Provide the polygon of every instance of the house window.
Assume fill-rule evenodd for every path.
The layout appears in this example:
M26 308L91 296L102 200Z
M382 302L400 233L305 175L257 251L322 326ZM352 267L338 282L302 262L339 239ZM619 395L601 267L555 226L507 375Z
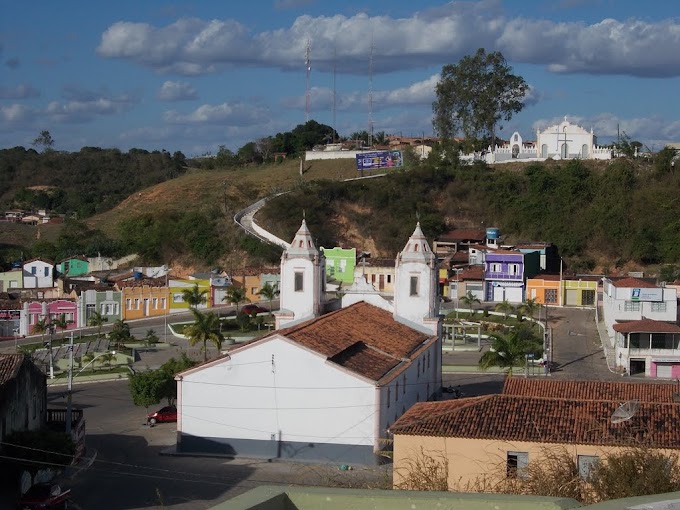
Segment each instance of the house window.
M522 478L526 476L526 469L528 466L528 452L523 452L507 451L507 477L518 477Z
M49 276L49 269L50 268L46 267L44 269L44 276L47 277Z
M152 298L152 305L153 309L157 310L158 308L158 298Z
M417 296L419 291L418 286L418 277L416 276L411 276L410 279L410 296Z
M666 312L666 302L652 302L651 305L651 311L654 312Z
M624 305L624 311L627 312L639 312L640 310L640 302L626 301Z
M295 292L302 292L303 290L303 272L295 272L294 277L294 288Z
M587 480L589 477L592 469L599 461L599 456L581 455L577 455L577 461L578 465L579 475L582 479Z
M126 309L129 310L131 309L131 299L126 299Z
M587 306L593 306L595 303L595 290L583 290L582 293L582 305Z
M37 268L36 266L32 266L31 269L31 273L32 275L36 275L37 273Z
M490 272L495 273L500 273L502 270L502 265L499 263L491 263L490 266Z
M258 292L258 288L256 287L251 287L251 294L256 295Z
M376 281L376 276L377 275L373 274L371 276L371 283L375 283Z
M165 310L167 307L166 298L161 298L161 308Z
M544 299L546 304L556 304L557 302L557 289L546 289L544 295Z
M179 293L175 293L177 294L173 294L173 303L183 303L184 301L183 294Z
M387 274L387 282L388 284L392 282L392 279L390 274Z
M673 340L673 334L657 333L651 333L651 349L674 349Z
M134 308L135 310L139 310L139 300L140 299L136 298L134 300Z
M520 268L519 264L509 264L508 267L508 273L511 275L519 275L520 273Z

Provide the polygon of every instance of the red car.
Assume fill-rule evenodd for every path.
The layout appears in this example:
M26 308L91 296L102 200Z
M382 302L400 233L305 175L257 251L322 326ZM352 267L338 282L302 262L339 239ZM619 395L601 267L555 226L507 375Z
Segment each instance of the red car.
M59 485L47 483L41 483L32 486L21 498L18 503L18 508L22 510L47 509L67 509L71 490L62 490Z
M248 304L243 306L240 310L240 312L244 313L247 315L251 315L254 313L258 314L261 313L267 313L270 311L266 309L261 307L254 304Z
M159 422L177 422L177 410L175 406L166 406L157 411L153 413L149 413L147 419L149 424L153 425Z

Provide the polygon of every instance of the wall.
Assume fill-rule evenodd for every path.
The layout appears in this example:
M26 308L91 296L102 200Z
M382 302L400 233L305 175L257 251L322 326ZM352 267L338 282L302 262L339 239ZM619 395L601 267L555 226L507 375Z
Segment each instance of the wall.
M596 297L597 295L598 285L598 281L582 280L563 280L563 300L562 302L564 306L595 306L595 304L591 305L583 305L583 296L582 291L587 290L595 292ZM597 297L595 301L597 303Z
M157 287L144 286L140 287L123 287L121 299L121 311L123 320L129 320L147 317L162 316L169 313L169 293L167 287Z
M351 150L349 151L306 151L305 156L305 161L322 160L347 159L356 159L357 154L360 154L368 152L375 152L373 151L363 151Z
M376 392L375 383L355 376L326 362L325 357L304 349L274 334L271 338L233 352L231 358L223 359L186 374L178 385L178 407L180 415L177 427L182 451L197 450L270 457L312 458L335 462L346 461L342 457L332 458L339 451L337 445L357 445L372 453L375 442Z
M210 288L210 281L206 279L185 280L175 279L169 280L170 305L171 313L177 313L183 311L187 311L189 307L188 303L183 300L183 290L191 290L194 286L198 286L198 291L205 291L205 302L197 307L199 309L211 308L213 306Z
M40 288L51 287L54 285L53 276L53 266L50 264L40 260L35 260L24 264L24 288ZM35 268L35 274L33 274L33 268ZM47 270L47 275L45 274L45 270Z
M0 292L7 292L12 289L17 289L23 287L23 269L17 269L0 273Z
M321 247L320 250L323 252L326 259L326 275L330 278L349 284L353 283L354 279L354 272L356 261L356 248L346 249L335 247L331 249Z
M249 301L247 302L257 302L261 300L261 296L257 293L261 289L260 275L242 275L234 274L232 277L232 284L240 288L244 288L246 291L246 297ZM241 306L245 303L242 303L238 306Z
M526 299L535 299L538 304L546 304L545 295L546 290L550 289L556 291L556 301L548 304L560 305L560 280L547 280L540 278L528 279L526 285Z
M28 430L38 430L45 424L47 399L46 388L46 376L27 358L22 356L23 360L17 376L5 384L0 389L0 440L4 440L8 435L15 431Z

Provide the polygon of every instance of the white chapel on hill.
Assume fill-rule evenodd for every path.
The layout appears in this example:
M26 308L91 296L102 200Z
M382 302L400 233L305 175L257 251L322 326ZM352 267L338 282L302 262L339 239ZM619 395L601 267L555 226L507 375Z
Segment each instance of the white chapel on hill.
M177 450L184 452L320 461L341 464L371 464L379 462L389 427L415 403L437 397L441 389L441 328L438 308L436 260L419 224L395 260L395 289L393 299L385 298L361 275L341 298L325 292L325 261L304 221L281 258L280 311L276 313L276 330L263 337L236 347L215 359L177 375L178 397Z

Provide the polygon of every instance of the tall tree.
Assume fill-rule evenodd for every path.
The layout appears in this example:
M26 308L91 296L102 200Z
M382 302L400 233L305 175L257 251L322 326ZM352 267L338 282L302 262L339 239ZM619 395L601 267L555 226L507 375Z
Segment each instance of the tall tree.
M66 319L66 315L62 313L56 318L52 318L52 322L56 328L60 329L62 333L62 338L65 331L72 322Z
M197 283L193 287L182 290L183 300L188 304L191 309L196 309L202 304L206 303L208 291L204 289L205 290L199 290Z
M257 294L268 300L270 313L271 313L272 309L272 301L281 293L278 289L278 285L273 285L268 281L260 290Z
M104 316L99 312L95 311L89 318L87 324L91 327L97 327L98 331L97 332L97 338L101 338L101 331L104 323L108 322L108 318Z
M521 311L533 321L535 313L540 309L540 305L534 298L529 298L523 303L521 307Z
M47 318L42 318L35 323L32 328L32 334L41 334L41 343L45 344L44 343L44 339L45 333L49 332L49 325L47 322Z
M188 339L190 345L193 346L199 343L203 344L202 349L204 356L204 361L207 361L207 343L212 342L219 351L225 338L220 331L220 325L219 318L213 312L203 313L197 310L191 309L194 316L194 323L184 328L184 334Z
M237 287L232 284L227 290L225 297L223 299L225 302L235 304L236 308L237 316L239 311L239 305L242 303L246 303L250 301L246 296L246 289L241 287Z
M436 87L436 99L433 104L434 128L442 138L450 139L462 131L466 137L479 140L490 136L492 145L495 145L495 129L500 120L509 121L515 113L520 112L524 106L523 102L528 90L528 86L522 77L512 74L512 69L500 52L488 53L481 47L474 56L467 55L457 63L443 66L440 80Z
M484 353L479 360L479 367L484 370L494 366L505 369L507 369L508 375L511 376L514 368L521 367L525 365L527 354L533 354L537 359L542 353L542 347L540 341L526 330L522 328L515 328L506 336L494 336L492 342L490 350Z
M42 146L45 151L50 151L54 145L54 141L49 131L47 130L42 130L39 135L33 140L32 145L37 146Z
M122 320L117 320L114 324L112 329L108 337L114 342L114 345L118 347L125 343L130 341L133 338L131 334L129 324Z
M460 300L463 304L467 305L470 310L470 315L474 314L473 313L473 306L476 302L476 304L481 304L481 301L470 291L468 291L466 295L463 296Z
M495 310L504 314L504 318L507 319L508 315L514 311L514 307L506 300L503 300L503 301L499 303L495 306Z

